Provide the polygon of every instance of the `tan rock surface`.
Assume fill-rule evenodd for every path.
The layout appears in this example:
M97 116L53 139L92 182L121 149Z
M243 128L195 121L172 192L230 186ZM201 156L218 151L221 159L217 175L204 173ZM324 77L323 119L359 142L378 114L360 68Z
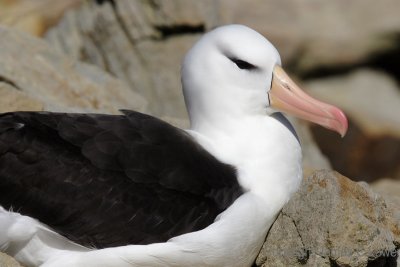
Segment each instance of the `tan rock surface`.
M72 60L54 50L43 41L24 34L20 34L4 27L0 27L0 75L0 80L9 86L2 88L1 93L8 96L2 99L12 111L21 105L14 100L29 102L28 106L21 109L39 109L61 111L81 111L96 112L117 113L120 108L132 109L143 111L147 103L142 97L132 91L122 82L95 67ZM3 112L8 107L2 106Z
M368 58L371 54L381 52L394 47L398 43L396 35L399 31L400 25L400 17L397 12L400 8L400 2L395 0L376 1L372 0L354 0L350 2L345 0L332 1L316 0L285 1L277 0L251 0L247 1L235 0L219 0L220 24L233 23L243 23L255 28L266 36L276 45L282 56L284 62L293 64L292 68L299 72L307 71L319 67L329 66L348 65L363 61Z
M5 254L0 252L0 266L3 267L21 267L21 265L11 257Z
M0 1L0 24L11 27L38 36L42 36L49 26L54 25L60 18L65 11L66 10L78 6L82 0L55 1L51 0L15 0L13 1Z
M322 0L303 1L259 0L242 1L238 0L216 0L198 1L194 0L166 1L157 1L118 0L116 7L116 15L119 19L114 21L122 24L131 41L140 40L146 38L158 38L162 34L160 29L169 30L170 34L191 34L187 27L203 26L205 30L221 24L240 23L251 26L266 36L276 45L282 56L285 66L289 63L298 71L305 71L323 66L346 65L364 61L373 53L378 53L397 45L396 35L400 27L400 19L397 13L400 7L400 3L395 0L384 0L379 2L371 0L355 0L350 3L344 0L327 2ZM87 27L92 28L101 21L110 17L98 10L110 8L104 3L100 8L93 5L85 6L67 19L71 27L71 22L79 24L78 28ZM72 37L78 32L69 32L65 27L60 26L59 31ZM109 35L109 29L103 29L102 35ZM78 52L83 47L74 47ZM108 22L108 27L115 27ZM176 52L182 55L183 51Z
M40 111L44 110L43 103L35 99L27 94L17 90L16 88L4 82L0 82L0 113L12 111L24 110L27 111Z
M265 243L257 259L257 266L347 266L352 267L367 266L394 266L397 257L396 252L400 245L400 222L398 215L400 210L398 206L388 206L384 198L374 193L367 184L354 182L335 172L317 171L304 180L300 189L283 209L277 220L270 230Z
M400 181L392 179L386 178L385 179L381 179L371 184L372 189L384 197L395 206L400 207ZM398 219L400 220L400 211Z
M187 118L186 110L183 100L180 81L180 67L183 56L200 35L194 34L183 35L171 33L175 38L165 37L175 28L169 28L171 23L178 23L183 25L191 17L194 31L200 25L200 31L205 18L204 10L196 8L203 5L195 5L190 9L188 5L189 1L182 1L172 2L162 1L160 5L153 6L150 2L126 1L119 1L115 9L108 3L101 5L92 4L83 6L79 10L67 13L60 25L48 33L47 38L57 49L66 52L76 59L96 64L127 83L131 89L144 96L147 100L153 102L148 107L148 112L157 116L169 116L183 119ZM170 13L178 2L183 5L175 11L174 16ZM184 12L185 8L193 11ZM193 15L188 17L188 13Z

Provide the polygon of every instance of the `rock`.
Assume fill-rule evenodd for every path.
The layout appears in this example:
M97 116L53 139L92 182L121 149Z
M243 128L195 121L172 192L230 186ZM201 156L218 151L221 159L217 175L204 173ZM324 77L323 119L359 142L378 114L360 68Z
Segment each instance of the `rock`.
M4 82L0 82L0 113L19 110L21 111L25 110L26 111L40 111L44 110L43 103L28 95L20 91L11 85Z
M200 5L196 2L184 1L161 2L143 1L118 1L114 7L109 3L98 5L93 3L82 6L79 10L68 12L58 27L49 31L46 37L58 50L66 52L77 59L96 64L127 83L132 90L139 93L152 102L147 111L153 115L174 117L182 119L187 119L186 109L183 100L180 81L180 67L183 56L186 52L200 36L206 26L204 22L209 20L206 5Z
M361 129L365 133L370 136L374 136L389 135L398 138L400 138L400 107L400 89L397 83L391 77L384 73L367 69L359 69L349 74L321 79L312 80L304 84L310 94L340 107L344 110Z
M399 31L400 20L397 14L400 4L395 0L387 0L378 2L371 0L354 0L350 6L347 1L332 1L328 3L321 0L290 2L275 0L264 1L260 0L241 1L237 0L209 0L200 2L192 0L188 1L122 1L115 2L115 15L118 19L116 23L122 26L132 41L157 37L164 34L190 33L196 29L209 29L217 25L236 23L246 24L256 29L268 37L278 48L281 53L285 65L290 64L298 72L304 72L319 67L349 65L364 61L369 58L371 54L382 52L398 44L395 34ZM77 11L74 16L78 24L91 25L90 21L97 23L100 18L91 16L98 13L99 8L91 4L89 12ZM71 34L71 32L59 32L58 34ZM102 28L107 35L110 30ZM100 9L107 5L111 8L110 4L105 3ZM89 5L85 5L82 9L86 9Z
M400 178L400 115L400 91L396 83L388 76L382 73L366 69L361 69L346 75L316 80L306 83L304 87L309 88L308 92L318 98L329 102L343 109L350 119L349 133L341 140L334 134L313 126L312 131L316 141L324 154L328 156L334 169L339 171L354 179L369 181L382 177Z
M400 248L400 219L394 215L400 211L398 206L389 208L383 198L372 191L367 184L354 182L336 172L328 171L318 171L304 180L300 189L283 209L269 232L264 245L256 261L257 266L346 266L350 267L371 266L392 266L396 263L397 254L396 249Z
M383 178L371 184L372 189L376 192L383 196L386 200L395 206L400 207L400 181L392 179L387 178ZM398 217L400 221L400 211Z
M398 45L397 34L400 28L400 18L397 13L400 8L400 2L395 0L376 1L372 0L355 0L350 3L344 0L327 2L322 0L303 1L257 0L244 1L236 0L219 0L220 25L233 22L246 24L258 30L270 39L277 47L284 61L284 65L290 63L296 72L306 72L320 67L350 65L367 60L371 54L381 53Z
M21 265L11 257L1 252L0 253L0 266L3 267L21 267Z
M354 122L350 121L347 135L342 139L338 139L336 135L329 132L324 129L312 126L311 129L315 140L324 155L328 156L333 169L337 170L357 181L361 181L372 182L382 177L392 177L398 179L400 176L400 167L399 162L400 144L399 139L388 136L382 136L377 138L366 135L360 129Z
M172 117L164 116L163 115L160 119L175 126L176 127L183 129L187 129L190 128L190 124L188 120L184 119L180 119Z
M393 209L395 211L394 214L394 218L398 221L400 221L400 209L397 207L400 207L400 181L391 179L381 179L378 181L374 182L371 186L373 190L383 196L389 207ZM397 266L400 266L400 256L398 256L397 262ZM396 252L400 255L400 249Z
M23 110L42 110L65 111L118 113L118 109L123 108L144 111L147 103L142 97L131 90L123 83L96 67L74 61L57 52L43 41L22 33L15 32L8 28L0 27L0 76L1 85L0 90L2 106L0 111Z
M27 0L20 0L18 1L0 1L0 24L15 28L34 35L39 36L43 35L47 28L55 24L66 10L78 6L82 0L57 1L47 0L37 0L33 1Z
M164 42L158 42L144 41L137 45L138 49L143 56L143 63L147 66L145 72L147 76L148 86L148 91L142 89L137 91L142 95L146 97L151 103L148 108L150 113L157 116L164 116L175 117L181 119L186 119L188 118L181 87L180 73L181 63L184 56L180 53L176 53L177 50L186 53L199 37L199 35L193 36L183 36L165 40ZM160 52L171 56L166 57L159 54Z
M117 5L118 12L125 21L133 20L130 16L131 12L123 13L130 8L137 8L139 4L143 7L147 6L151 8L147 14L149 20L149 24L157 27L163 35L168 34L168 32L164 31L170 29L169 34L179 31L190 30L189 27L202 27L210 29L216 25L218 12L218 1L212 0L196 1L192 0L158 1L126 1L120 1Z
M59 49L66 52L77 59L96 64L128 83L131 88L157 103L161 103L151 113L158 116L163 115L181 118L187 118L181 97L180 86L178 82L179 64L185 52L204 31L221 24L242 23L251 26L269 38L277 47L281 54L284 64L298 73L303 73L317 68L359 64L367 59L374 53L379 53L397 45L396 34L400 29L400 19L397 13L400 3L395 0L386 0L378 2L371 0L354 0L350 6L347 1L331 1L327 3L321 0L289 2L277 0L264 1L260 0L240 1L236 0L207 0L206 3L193 0L163 1L120 0L115 2L105 1L101 6L91 1L78 9L68 12L59 25L48 32L45 38ZM154 73L162 73L163 77L157 77Z
M310 175L313 171L322 169L326 169L328 170L332 169L331 165L326 156L322 154L318 146L313 137L309 127L309 124L306 122L292 118L291 121L294 126L299 137L302 149L303 163L303 175L306 176Z

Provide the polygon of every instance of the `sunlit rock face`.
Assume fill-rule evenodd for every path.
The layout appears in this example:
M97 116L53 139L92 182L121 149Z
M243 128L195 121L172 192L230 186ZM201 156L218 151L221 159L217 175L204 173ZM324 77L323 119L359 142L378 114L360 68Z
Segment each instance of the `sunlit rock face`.
M257 266L348 266L352 267L361 266L394 266L397 256L397 251L400 238L400 223L399 218L400 210L395 203L377 194L365 183L356 183L336 172L326 171L318 171L304 179L301 188L283 209L278 218L270 230L265 243L257 260Z

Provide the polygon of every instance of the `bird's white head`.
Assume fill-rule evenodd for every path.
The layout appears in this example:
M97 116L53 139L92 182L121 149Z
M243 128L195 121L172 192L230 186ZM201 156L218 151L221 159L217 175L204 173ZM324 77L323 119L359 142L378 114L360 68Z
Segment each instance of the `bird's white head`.
M343 112L337 108L313 99L302 91L288 76L281 67L280 55L272 44L259 33L243 25L228 25L216 29L204 35L187 54L184 60L182 70L182 78L183 90L193 130L201 131L201 128L219 124L246 116L268 115L275 111L282 111L316 123L345 135L347 128L347 120Z

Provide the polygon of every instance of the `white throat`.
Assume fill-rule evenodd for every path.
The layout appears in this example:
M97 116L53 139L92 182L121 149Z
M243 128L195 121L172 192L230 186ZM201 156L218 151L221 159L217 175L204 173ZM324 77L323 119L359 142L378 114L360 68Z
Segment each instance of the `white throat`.
M224 123L217 126L213 124L201 123L203 127L189 131L201 145L221 161L232 165L237 168L239 182L245 190L256 194L264 199L269 205L276 203L279 209L288 201L292 193L297 190L301 181L302 174L301 161L301 148L293 128L284 116L279 113L277 113L272 116L263 115L253 116L244 116L224 121Z

